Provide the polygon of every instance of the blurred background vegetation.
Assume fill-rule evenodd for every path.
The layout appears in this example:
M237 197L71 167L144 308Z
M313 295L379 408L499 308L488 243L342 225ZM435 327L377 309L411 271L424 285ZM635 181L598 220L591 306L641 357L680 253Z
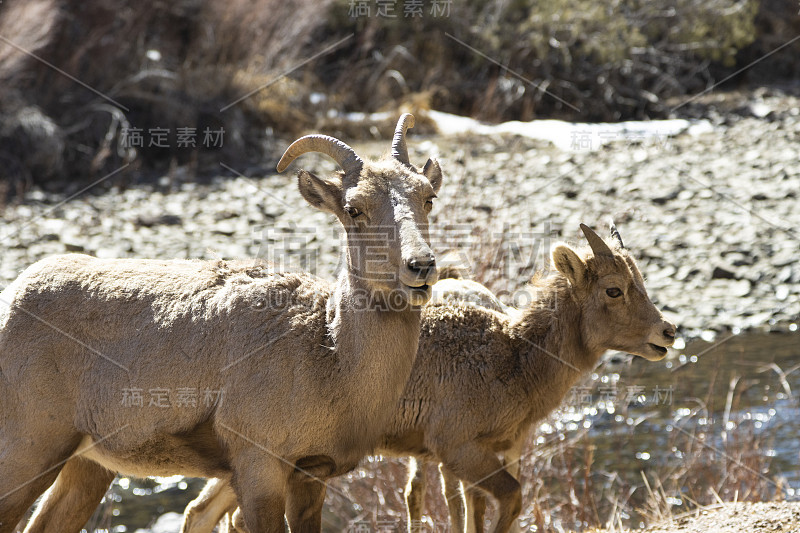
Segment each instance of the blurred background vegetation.
M394 18L378 15L373 1L370 16L353 16L358 2L343 0L233 0L226 2L187 0L136 2L129 0L5 0L0 6L0 169L10 192L58 178L85 180L105 175L130 162L131 169L158 169L178 165L202 171L206 157L217 166L221 154L150 147L131 149L122 142L126 128L198 128L225 129L224 155L253 162L274 151L269 143L275 135L290 137L315 128L336 134L338 113L436 109L492 121L560 118L584 122L667 117L677 97L698 93L800 34L797 0L615 0L604 2L593 0L461 0L440 3L439 13L431 13L432 2L423 2L422 16L405 17L404 0L394 2ZM800 54L774 54L730 83L779 82L798 77ZM255 90L237 105L224 107Z

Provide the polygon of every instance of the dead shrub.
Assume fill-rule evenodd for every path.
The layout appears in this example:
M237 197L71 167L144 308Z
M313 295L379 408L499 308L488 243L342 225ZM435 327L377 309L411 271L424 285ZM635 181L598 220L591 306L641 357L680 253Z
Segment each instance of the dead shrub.
M796 6L792 0L670 0L658 3L637 0L477 1L443 2L423 1L421 16L405 16L411 2L393 2L394 18L379 16L373 1L370 16L351 16L355 3L348 0L233 0L224 3L199 0L136 2L129 0L5 0L0 5L0 71L0 121L9 124L22 121L16 114L35 106L53 127L53 148L61 151L60 164L36 163L45 155L35 151L23 154L0 147L4 175L24 184L62 176L77 179L101 176L134 162L158 169L184 164L217 172L219 159L261 160L270 131L292 137L312 129L368 139L393 130L379 121L342 121L342 113L434 108L491 121L553 117L591 121L668 116L675 98L699 92L796 36ZM223 147L177 148L177 128L195 128L199 139L205 129L225 129ZM125 130L169 129L169 147L123 145ZM796 78L795 53L769 55L753 72L772 71L776 77ZM8 135L22 135L7 125L0 133L4 146L13 144ZM305 61L341 39L343 44L305 65ZM31 51L63 73L20 51ZM26 146L40 142L19 141Z
M311 34L320 23L319 13L329 2L304 1L288 3L277 0L237 0L221 3L198 0L161 1L142 3L129 0L103 0L88 3L77 0L9 0L0 5L0 28L5 39L0 45L0 80L8 90L0 105L4 126L0 134L5 141L24 145L39 144L41 137L25 136L25 128L7 126L22 121L22 114L34 104L53 127L51 147L55 146L64 164L59 167L42 160L43 150L30 152L2 168L6 178L23 182L40 181L59 175L78 179L106 175L137 159L156 166L191 163L210 151L215 169L220 158L260 157L264 123L287 132L311 121L302 114L290 111L299 108L297 97L287 98L275 86L263 89L280 103L269 105L259 90L266 76L289 65L311 45ZM196 149L180 149L177 140L179 127L195 131ZM201 146L204 129L224 131L222 146ZM146 137L156 128L168 130L166 148ZM125 134L135 128L145 135L142 146L132 146ZM255 106L246 98L230 106L251 91L262 100ZM8 159L15 154L3 149L0 158ZM21 51L35 52L41 61ZM55 140L63 139L60 150Z

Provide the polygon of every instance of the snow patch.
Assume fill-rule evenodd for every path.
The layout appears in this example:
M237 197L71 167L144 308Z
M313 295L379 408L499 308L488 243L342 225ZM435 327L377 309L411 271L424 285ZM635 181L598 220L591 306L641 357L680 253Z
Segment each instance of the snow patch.
M606 144L616 141L662 143L668 138L686 132L692 136L712 131L712 126L708 120L693 121L677 119L646 121L630 121L615 123L576 123L557 120L536 120L528 122L512 121L494 125L485 124L471 118L431 110L426 113L434 122L439 132L444 135L453 135L467 133L482 135L513 134L539 140L549 141L560 149L567 151L590 151L599 149Z

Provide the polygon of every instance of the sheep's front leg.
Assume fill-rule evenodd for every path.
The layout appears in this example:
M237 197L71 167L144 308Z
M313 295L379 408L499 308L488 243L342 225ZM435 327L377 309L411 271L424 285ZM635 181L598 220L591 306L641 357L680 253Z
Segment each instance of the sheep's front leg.
M322 512L326 491L326 486L321 480L306 478L301 480L293 479L290 483L287 497L286 516L291 533L319 533L321 529Z
M211 533L216 525L224 518L227 513L233 513L238 505L235 492L227 481L220 479L210 479L196 499L189 503L185 511L181 533Z
M238 455L234 463L232 484L239 502L242 517L248 531L262 533L285 533L285 523L284 516L287 485L291 468L278 458L268 454L260 449L251 449Z
M446 466L467 484L466 490L477 487L489 493L497 500L498 506L497 520L492 531L496 533L507 533L521 511L521 492L519 484L503 467L501 462L492 451L483 449L476 444L469 442L454 450L445 450L439 454Z
M520 436L510 449L505 452L503 463L507 471L519 482L521 465L521 458L525 442L527 437L527 433L523 432L522 436ZM510 533L520 533L519 520L515 519L509 532Z
M32 439L30 428L19 428L8 422L6 426L0 427L0 533L10 533L20 531L20 524L26 512L36 500L57 478L65 463L78 445L80 438L79 434L69 437L57 433L54 429L51 435L33 435L36 439Z
M474 487L465 491L467 524L466 533L483 533L484 529L486 505L486 495L480 490ZM507 472L519 481L520 464L520 460L527 435L523 434L504 454L503 465ZM519 520L515 519L510 528L508 533L520 533Z
M74 457L66 462L52 486L45 495L25 530L25 533L56 533L79 532L91 517L115 477L115 473L92 461L78 457Z
M404 494L407 513L407 527L408 533L417 533L422 531L421 525L427 481L425 469L426 465L423 461L419 461L412 456L409 460L408 471L408 479Z

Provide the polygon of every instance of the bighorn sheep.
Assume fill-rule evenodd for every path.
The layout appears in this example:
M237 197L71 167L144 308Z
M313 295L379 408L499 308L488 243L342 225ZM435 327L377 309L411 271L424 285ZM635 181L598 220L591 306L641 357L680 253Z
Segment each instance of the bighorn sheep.
M552 260L558 272L534 283L535 302L511 315L502 312L505 308L483 285L455 280L434 288L437 297L424 308L419 352L397 410L377 451L386 455L410 455L425 461L439 461L454 532L482 531L484 505L482 491L468 489L466 510L459 480L469 487L478 487L498 500L499 510L494 532L509 532L522 507L520 486L496 456L504 451L506 463L516 472L521 446L532 425L556 408L579 377L595 367L601 355L609 349L631 352L653 361L663 358L674 341L676 326L665 320L646 294L643 277L615 230L613 249L586 225L580 225L592 250L582 255L563 243L552 249ZM213 480L187 510L185 533L209 532L222 515L235 509L236 497L225 482ZM425 476L413 461L406 496L410 526L420 521L423 503Z
M344 170L326 181L302 170L298 177L300 193L312 206L335 215L345 228L344 267L334 285L305 273L279 273L260 263L215 261L102 260L82 255L64 255L43 260L28 268L0 294L0 468L0 533L9 533L38 496L55 480L25 532L79 532L104 494L117 471L139 476L176 474L222 478L235 488L248 529L255 532L283 533L285 512L293 526L299 512L310 504L292 498L293 485L346 472L376 446L410 373L418 344L421 310L437 278L434 256L428 243L427 217L442 180L440 166L432 159L420 170L409 163L404 134L414 119L407 113L399 119L390 157L364 162L351 147L332 137L312 135L298 139L286 150L278 165L279 172L306 152L320 152L334 158ZM214 401L203 401L203 393L214 390ZM187 401L185 395L193 390L202 397Z

